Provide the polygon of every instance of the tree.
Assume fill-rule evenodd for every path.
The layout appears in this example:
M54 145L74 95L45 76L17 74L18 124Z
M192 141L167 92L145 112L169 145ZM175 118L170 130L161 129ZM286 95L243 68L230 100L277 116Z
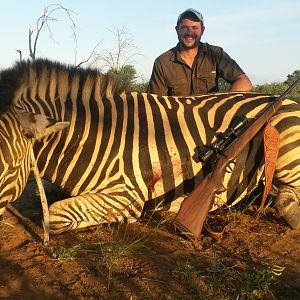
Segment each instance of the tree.
M219 91L223 92L225 91L229 91L230 87L230 84L226 82L223 78L219 78L218 81Z
M300 78L300 70L296 70L291 74L287 75L287 79L284 83L288 84L289 85L290 85L296 81L296 80Z
M274 95L278 95L284 92L287 88L287 84L285 83L278 82L274 82L269 84L255 85L253 89L254 92L270 94Z
M114 70L111 69L107 72L117 85L116 93L122 93L123 91L128 92L134 91L139 92L146 92L148 84L149 83L145 80L144 80L138 76L135 67L132 65L123 65L118 71ZM140 79L139 83L136 79Z
M299 78L300 78L300 70L296 70L291 74L287 75L287 80L283 82L275 82L268 84L258 85L254 86L254 90L255 92L264 93L275 95L279 95L283 93L287 88ZM288 98L292 99L298 102L300 102L300 83L288 96Z
M29 27L29 54L32 59L35 59L36 57L37 46L40 34L44 28L47 28L51 39L54 41L52 31L50 26L50 22L58 21L58 19L54 17L56 11L64 11L67 15L72 25L73 37L75 45L75 63L76 61L77 49L77 45L76 26L73 20L72 15L73 12L70 9L66 8L59 4L52 4L45 7L43 14L36 20L35 28Z
M43 14L36 20L34 27L30 27L29 30L28 39L29 55L31 59L35 59L37 52L39 39L41 34L44 29L47 29L49 34L50 38L55 42L54 36L52 32L51 26L51 22L55 22L59 19L55 17L58 12L62 12L66 14L68 19L71 24L71 28L74 45L74 64L78 67L88 62L94 54L97 47L98 47L99 43L94 47L91 53L87 59L83 60L79 63L77 63L77 48L78 46L76 30L76 25L73 19L73 11L65 7L60 4L50 4L44 8ZM18 49L16 50L19 54L20 60L22 60L22 50Z
M137 48L134 44L127 31L125 27L121 28L117 27L113 27L110 31L114 35L116 43L115 49L111 50L103 50L98 53L95 51L91 60L90 65L99 67L103 71L108 73L117 83L117 91L120 92L127 91L125 92L135 91L144 92L146 91L147 83L144 81L138 83L137 81L140 77L137 72L134 66L135 61L135 57L141 54L136 51Z
M118 87L116 91L120 93L124 91L128 92L133 90L134 89L134 85L137 75L136 71L133 65L124 65L117 70L117 69L111 69L107 72L114 80L117 84Z
M137 47L134 44L127 31L125 27L121 28L115 26L109 30L115 37L116 44L116 48L113 50L104 50L100 52L95 52L91 61L91 65L95 65L99 67L103 70L109 72L117 73L126 66L133 66L135 61L134 60L135 57L142 54L136 52ZM129 67L127 71L131 68Z
M147 92L147 88L149 83L149 81L142 78L141 79L140 77L141 81L135 83L135 85L133 91L140 92Z
M283 83L285 83L289 86L293 83L298 79L300 78L300 70L296 70L291 74L287 75L287 80ZM290 98L296 100L294 101L300 102L300 84L298 84L298 85L291 93L291 94Z
M59 4L52 4L45 7L42 15L35 21L35 26L29 28L28 42L30 58L34 60L37 52L39 39L41 34L44 29L48 30L50 38L55 42L51 27L51 22L58 21L56 17L58 12L61 11L66 14L71 24L73 38L75 45L75 51L74 63L76 67L80 67L88 63L89 66L98 67L103 72L108 72L117 83L119 91L132 91L136 90L142 92L146 91L147 83L144 79L142 82L137 82L138 77L134 64L134 57L140 54L135 51L136 47L125 28L114 27L110 30L115 37L116 43L116 48L113 50L107 50L97 51L100 42L94 47L87 59L83 60L79 63L77 63L77 44L76 25L72 17L73 11ZM22 51L18 49L20 59L22 61Z

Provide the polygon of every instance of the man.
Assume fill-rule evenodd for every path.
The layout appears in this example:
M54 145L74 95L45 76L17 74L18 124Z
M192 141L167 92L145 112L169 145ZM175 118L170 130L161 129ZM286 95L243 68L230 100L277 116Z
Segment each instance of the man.
M200 41L205 29L203 17L201 13L194 9L190 8L180 14L177 21L176 30L179 42L176 47L169 50L161 55L155 60L148 88L148 92L160 95L179 96L198 95L206 93L218 91L218 78L222 78L231 85L230 91L249 91L253 88L250 80L236 62L220 47L211 45Z

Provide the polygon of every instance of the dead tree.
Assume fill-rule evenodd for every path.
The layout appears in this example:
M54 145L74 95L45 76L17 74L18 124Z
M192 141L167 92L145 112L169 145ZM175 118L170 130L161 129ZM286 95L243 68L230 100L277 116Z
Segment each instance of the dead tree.
M102 69L112 71L110 72L116 73L125 66L130 65L134 65L134 58L137 56L142 54L136 52L137 48L130 37L125 27L121 28L114 26L113 28L108 30L114 35L116 43L116 48L113 50L104 50L100 52L95 52L92 58L90 64L98 66Z
M73 34L72 34L75 45L75 60L76 62L77 50L77 44L76 25L72 17L72 15L74 12L67 8L66 8L59 4L50 4L44 8L44 12L37 20L34 28L30 27L29 30L29 54L32 59L36 58L37 45L39 40L40 35L43 29L46 28L50 34L50 38L54 41L54 40L50 24L52 22L58 21L54 14L58 11L64 11L68 18L71 23L71 26Z

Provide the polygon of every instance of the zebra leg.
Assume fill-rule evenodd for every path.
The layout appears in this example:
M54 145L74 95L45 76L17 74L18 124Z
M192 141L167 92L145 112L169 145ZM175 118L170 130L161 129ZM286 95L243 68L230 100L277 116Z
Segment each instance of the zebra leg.
M288 225L293 229L300 229L300 191L297 191L294 187L294 189L290 187L285 187L279 189L277 197L275 201L275 207L277 212L280 216L284 218Z
M105 223L121 222L125 221L131 223L136 221L140 216L143 208L136 202L132 203L125 197L121 197L115 198L114 196L101 193L88 193L59 201L52 204L49 209L50 217L50 233L58 234L65 231L88 227L93 225L97 225Z

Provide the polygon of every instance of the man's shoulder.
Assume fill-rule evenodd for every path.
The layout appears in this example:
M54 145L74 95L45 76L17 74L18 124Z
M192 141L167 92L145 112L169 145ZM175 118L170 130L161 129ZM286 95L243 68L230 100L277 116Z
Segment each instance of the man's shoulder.
M156 59L156 61L167 61L174 60L176 56L177 48L178 47L174 47L170 49L159 55Z
M203 51L215 53L219 53L223 51L223 48L219 46L210 44L206 42L205 43L201 42L200 47L204 48L203 49Z

